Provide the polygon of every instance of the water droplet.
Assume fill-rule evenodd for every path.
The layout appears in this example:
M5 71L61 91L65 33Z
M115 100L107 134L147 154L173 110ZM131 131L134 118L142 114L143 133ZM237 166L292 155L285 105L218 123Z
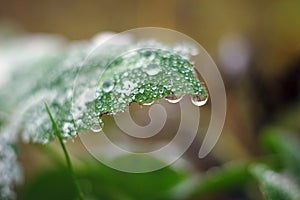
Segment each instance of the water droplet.
M171 94L169 95L163 99L167 100L169 103L177 103L182 99L184 95Z
M143 105L148 106L152 105L154 102L155 101L151 101L149 102L143 103Z
M198 79L200 79L201 76L199 72L197 72L199 71L194 68L192 68L192 72L194 77Z
M104 92L108 92L112 91L112 90L114 87L114 82L112 80L109 80L105 81L102 85L102 87Z
M152 55L152 52L150 51L145 51L144 54L147 58L148 57Z
M102 131L104 124L102 120L103 119L95 119L97 120L93 120L95 121L93 127L92 126L91 131L95 132L93 133L98 133Z
M153 76L151 75L155 75L158 74L161 70L160 66L157 64L149 64L145 69L145 70L147 74Z
M192 97L191 95L191 100L194 105L198 106L202 106L206 104L208 100L208 96L206 95L193 95Z

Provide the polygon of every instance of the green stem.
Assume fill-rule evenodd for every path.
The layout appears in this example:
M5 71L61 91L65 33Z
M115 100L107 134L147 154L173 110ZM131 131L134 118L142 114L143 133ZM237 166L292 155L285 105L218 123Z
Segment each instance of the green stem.
M69 155L64 144L63 139L61 135L57 125L53 117L47 104L45 102L45 107L52 123L54 130L55 134L58 138L60 144L63 150L64 154L67 164L68 168L77 192L78 198L79 200L83 200L84 199L78 182L72 165Z

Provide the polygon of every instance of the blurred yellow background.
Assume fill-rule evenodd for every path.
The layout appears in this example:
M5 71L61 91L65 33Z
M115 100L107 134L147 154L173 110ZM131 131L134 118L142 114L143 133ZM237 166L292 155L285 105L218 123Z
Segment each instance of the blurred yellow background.
M0 13L1 19L15 22L28 31L33 32L38 32L59 33L71 39L86 39L101 31L112 31L121 32L135 27L154 26L169 28L179 31L195 39L208 50L208 52L214 55L216 53L219 43L226 34L239 34L248 39L255 53L255 58L259 64L265 68L273 68L267 73L276 73L294 56L299 52L300 32L300 1L294 0L230 0L226 1L214 0L154 0L150 1L136 0L113 1L105 0L84 0L66 1L50 0L46 1L34 0L1 0Z

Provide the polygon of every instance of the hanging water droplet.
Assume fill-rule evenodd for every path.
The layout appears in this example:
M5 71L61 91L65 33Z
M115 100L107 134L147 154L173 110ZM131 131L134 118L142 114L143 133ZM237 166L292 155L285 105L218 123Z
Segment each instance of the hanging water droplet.
M200 79L201 76L199 72L198 73L198 69L197 71L193 66L192 70L193 76L198 79Z
M98 133L102 131L104 124L102 120L103 119L95 119L97 120L93 120L95 121L93 127L92 125L91 131L95 132L93 133Z
M169 103L177 103L182 99L184 95L171 94L169 95L163 99L167 100Z
M152 105L154 102L155 101L151 101L143 103L143 105L148 106Z
M191 95L191 100L194 105L199 106L199 107L204 105L206 104L208 100L208 96L206 95L193 95L192 97Z
M102 87L104 92L108 92L112 91L112 90L114 87L114 82L111 80L106 80L102 85Z
M149 75L154 75L158 74L161 70L160 66L157 64L151 63L153 64L149 64L145 69L146 73Z

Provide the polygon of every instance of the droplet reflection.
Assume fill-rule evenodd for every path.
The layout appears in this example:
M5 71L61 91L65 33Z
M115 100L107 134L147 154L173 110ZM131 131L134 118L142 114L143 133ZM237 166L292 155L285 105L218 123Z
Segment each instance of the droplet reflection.
M102 85L103 91L107 93L108 92L112 91L114 87L114 82L111 80L106 80Z
M95 132L93 133L98 133L102 131L104 124L102 120L103 119L96 119L94 120L94 124L91 128L91 131Z
M184 95L180 94L181 95L171 94L163 99L167 100L169 103L177 103L182 99Z
M196 106L200 106L198 107L205 105L207 103L208 99L208 95L193 95L192 97L191 95L191 99L192 103Z

